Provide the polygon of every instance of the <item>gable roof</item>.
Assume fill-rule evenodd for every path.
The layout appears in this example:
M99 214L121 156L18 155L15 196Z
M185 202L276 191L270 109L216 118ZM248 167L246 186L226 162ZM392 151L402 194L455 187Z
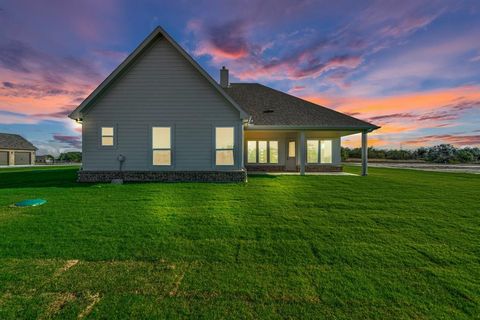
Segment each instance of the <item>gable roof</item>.
M158 26L143 41L105 80L79 105L76 109L69 114L69 117L73 119L80 119L83 111L92 104L99 95L107 89L142 53L153 42L160 37L162 37L168 41L187 61L191 63L196 70L234 107L240 112L240 117L243 119L248 119L249 117L248 113L232 99L214 79L189 55L165 30Z
M38 149L31 143L27 140L21 136L16 134L0 133L0 149L4 149L25 150L31 150L33 151Z
M319 105L257 83L232 83L229 87L224 90L252 116L253 127L258 126L298 128L307 128L330 129L361 130L372 131L380 127Z

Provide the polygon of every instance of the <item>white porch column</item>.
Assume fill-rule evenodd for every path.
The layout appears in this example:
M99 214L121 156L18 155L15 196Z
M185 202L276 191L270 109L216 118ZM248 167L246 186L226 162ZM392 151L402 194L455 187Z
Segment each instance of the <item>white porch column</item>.
M364 131L362 133L362 176L367 176L368 172L368 148L367 133L368 132Z
M240 156L240 167L241 169L245 169L244 161L245 153L245 145L244 127L243 122L242 125L240 127L239 142L240 140L240 151L241 149Z
M14 151L9 151L9 163L7 164L11 165L14 165L15 163Z
M301 175L305 175L305 164L306 160L305 143L305 135L304 131L301 131L300 134L300 148L299 153L300 169L300 173Z

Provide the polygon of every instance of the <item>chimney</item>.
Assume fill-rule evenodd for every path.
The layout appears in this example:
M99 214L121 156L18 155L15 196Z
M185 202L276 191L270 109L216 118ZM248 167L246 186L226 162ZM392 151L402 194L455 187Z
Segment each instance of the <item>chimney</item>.
M229 70L224 67L226 66L223 66L221 70L220 68L220 83L221 87L226 88L229 86Z

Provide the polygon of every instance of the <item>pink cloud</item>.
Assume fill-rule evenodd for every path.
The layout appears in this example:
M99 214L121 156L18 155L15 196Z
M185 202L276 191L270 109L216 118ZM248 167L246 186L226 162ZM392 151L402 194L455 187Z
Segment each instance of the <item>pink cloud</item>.
M213 60L218 62L226 60L232 60L247 57L252 49L247 40L248 22L244 20L237 20L213 26L207 26L196 20L193 20L188 23L187 29L201 38L196 47L194 54L198 56L207 55L212 56Z
M405 141L405 143L410 145L417 146L431 145L443 143L449 143L458 146L476 146L480 145L480 135L462 135L444 134L442 135L430 135L409 140Z
M480 109L480 86L465 86L456 88L396 95L385 97L330 97L323 95L317 97L309 96L304 98L320 105L335 106L335 109L381 126L381 129L375 131L370 135L376 139L378 146L397 144L404 138L405 133L414 133L422 129L450 128L463 125L458 121L465 113ZM452 137L446 137L445 141L457 145L474 145L476 140L461 138L456 140ZM358 145L358 139L350 139L350 145Z
M432 15L428 16L414 17L408 17L395 25L390 25L382 29L381 33L387 36L399 37L413 32L418 29L423 28L430 24L434 20L438 17L439 13Z

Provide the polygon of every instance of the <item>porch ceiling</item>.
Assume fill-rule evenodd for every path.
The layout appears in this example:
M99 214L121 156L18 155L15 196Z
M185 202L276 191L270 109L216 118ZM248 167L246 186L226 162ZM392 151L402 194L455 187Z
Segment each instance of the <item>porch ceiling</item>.
M274 136L276 135L281 136L293 133L305 132L307 136L313 136L329 138L334 138L346 136L356 134L363 132L360 130L355 131L337 130L324 130L306 129L302 130L298 129L297 130L293 129L269 129L271 130L264 129L258 130L260 129L252 129L246 128L244 132L246 137L251 137L261 135L265 135Z

